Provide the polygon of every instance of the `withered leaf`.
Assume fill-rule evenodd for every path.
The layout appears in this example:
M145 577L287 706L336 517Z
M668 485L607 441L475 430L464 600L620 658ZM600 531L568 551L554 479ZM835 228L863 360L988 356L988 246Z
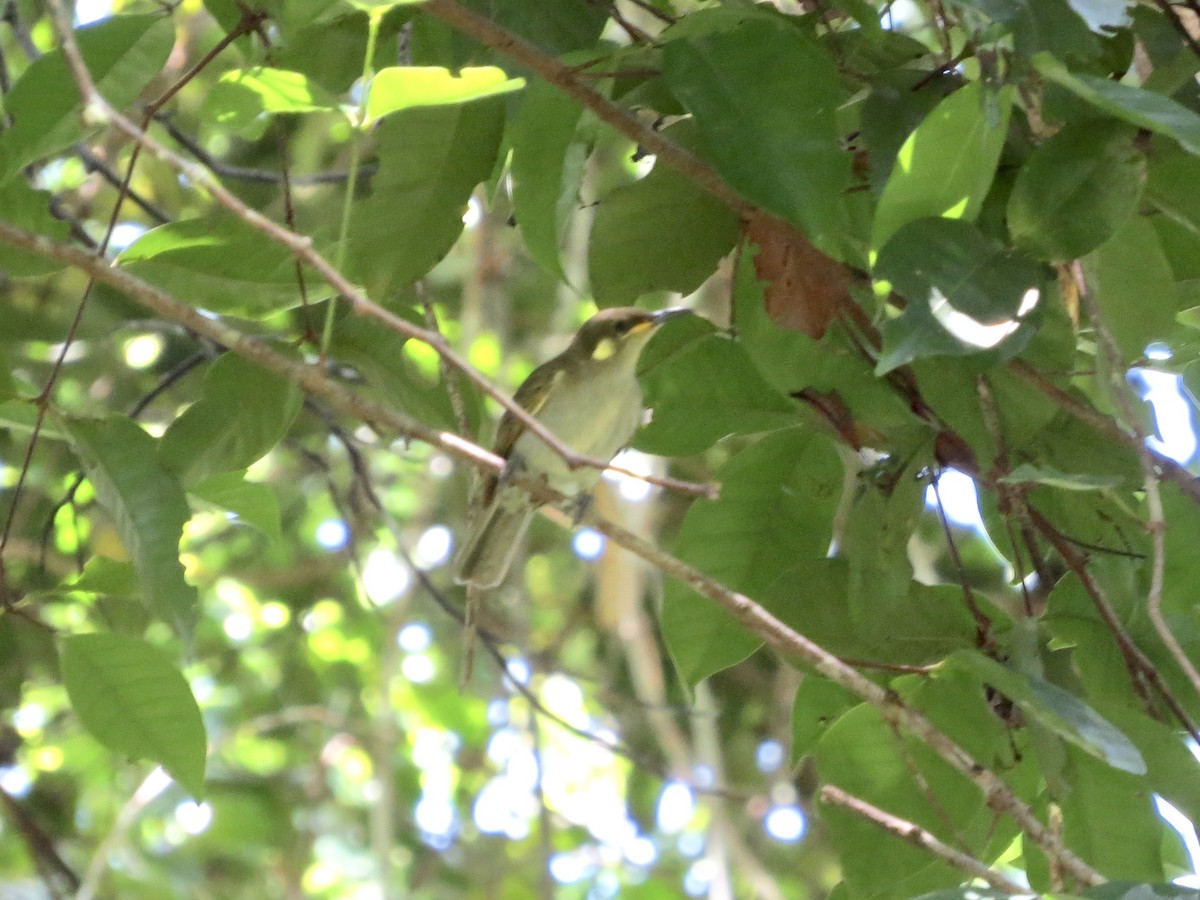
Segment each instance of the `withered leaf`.
M844 311L856 306L849 291L850 274L844 265L816 248L797 228L781 218L758 211L746 220L745 235L760 248L754 259L755 270L759 279L766 282L765 295L766 312L773 321L781 327L802 332L815 339L821 338L830 324Z

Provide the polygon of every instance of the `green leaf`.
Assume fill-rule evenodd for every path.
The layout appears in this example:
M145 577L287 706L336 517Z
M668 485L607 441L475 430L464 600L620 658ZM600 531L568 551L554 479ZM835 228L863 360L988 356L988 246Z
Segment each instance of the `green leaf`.
M370 387L378 390L380 396L421 421L455 431L458 425L448 392L442 383L426 377L416 366L406 350L409 339L362 316L346 313L337 320L331 345L332 356L353 366L364 375ZM393 307L393 313L419 325L424 323L405 307ZM478 416L478 408L470 408L474 393L467 393L468 415ZM317 315L323 314L323 307L315 307Z
M526 82L521 78L509 78L503 70L495 66L462 68L456 75L444 67L386 67L372 78L367 107L367 121L373 122L393 113L413 108L452 106L503 95L521 89Z
M869 174L872 191L877 194L882 191L894 166L900 150L910 135L943 99L959 85L958 80L947 78L929 79L925 73L903 69L893 72L881 72L862 106L862 136L870 155L871 164Z
M1106 877L1153 881L1161 880L1164 874L1161 858L1163 835L1166 824L1156 811L1153 797L1145 780L1123 771L1114 770L1081 751L1084 747L1068 746L1064 774L1067 790L1059 801L1063 816L1063 837L1067 847L1095 866Z
M219 214L171 223L150 230L119 255L118 260L130 273L147 280L193 306L215 312L253 318L263 317L299 304L301 297L294 260L287 249L230 215ZM310 291L322 290L324 284L307 283Z
M1037 466L1027 463L1021 463L1007 475L998 480L1003 483L1016 484L1025 484L1036 483L1071 491L1087 491L1102 490L1119 486L1123 480L1119 475L1096 475L1063 472L1052 466Z
M762 378L739 343L711 333L711 326L699 319L691 323L668 326L643 356L642 382L647 406L654 410L650 423L638 431L633 442L637 448L657 455L676 456L698 453L728 435L757 433L797 422L796 406ZM659 355L667 349L658 341L674 336L685 340L664 357Z
M261 458L284 438L302 407L303 395L295 385L232 353L227 353L211 365L204 379L203 396L173 422L162 437L159 455L162 466L190 486L216 475L243 470Z
M473 189L493 171L501 141L505 114L505 95L491 90L478 99L441 105L412 105L384 117L375 128L380 170L371 179L371 196L354 204L347 267L351 276L367 284L372 294L385 295L400 289L428 272L452 246L463 228L462 217ZM518 85L507 81L506 92Z
M834 510L841 492L842 465L830 441L809 431L793 428L772 434L733 457L717 475L723 491L718 501L696 501L686 515L674 553L729 587L755 597L799 559L823 559L830 543ZM662 616L663 634L682 678L690 685L747 657L762 641L742 628L728 612L676 581L667 581Z
M793 700L792 717L792 763L796 762L811 753L816 743L827 728L851 707L858 704L858 698L845 688L818 675L811 673L805 673Z
M178 549L183 527L191 516L181 484L158 463L158 443L139 426L121 415L106 419L66 421L64 425L79 453L87 476L95 488L99 502L107 509L136 568L142 592L150 609L173 625L182 634L187 636L195 619L197 600L195 589L186 583Z
M1008 226L1016 244L1039 258L1054 261L1070 261L1088 253L1111 237L1136 211L1146 178L1146 156L1134 145L1132 130L1108 120L1070 123L1033 153L1018 173L1008 204Z
M1098 109L1129 123L1172 138L1191 153L1200 155L1200 116L1167 96L1100 77L1070 72L1059 60L1046 53L1039 53L1033 59L1033 65L1043 77L1060 85Z
M567 227L578 202L578 194L588 150L577 138L577 129L583 110L575 101L547 82L536 79L528 88L520 110L510 128L512 188L514 214L526 246L536 262L557 278L565 280L560 254Z
M885 610L907 594L913 572L908 553L908 545L924 508L925 484L910 466L898 472L887 470L879 473L883 483L875 483L867 473L845 515L837 554L849 563L848 614L854 627L871 632Z
M645 178L607 193L599 202L589 242L588 263L595 300L599 306L618 306L631 304L642 294L661 289L689 295L713 274L720 259L730 252L740 232L739 218L727 207L674 167L658 164ZM692 123L685 120L664 131L665 136L689 147L692 143Z
M64 584L64 590L81 591L114 596L126 596L136 594L138 586L136 569L131 562L119 562L103 556L95 555L88 559L82 572Z
M990 18L1012 32L1016 52L1027 57L1041 51L1049 51L1061 57L1089 58L1098 54L1100 45L1089 29L1088 25L1066 0L964 0L964 4L979 8Z
M257 529L272 541L281 541L283 537L279 507L273 490L269 485L245 480L243 472L228 472L224 474L214 475L188 488L189 494L236 514L238 518Z
M1023 710L1055 734L1112 767L1136 775L1144 775L1147 771L1145 762L1132 742L1079 698L1054 684L1034 676L1016 672L972 649L953 653L945 662L948 667L972 673L1019 705Z
M1084 271L1093 287L1104 325L1112 335L1126 360L1139 359L1150 342L1171 337L1180 304L1174 277L1153 227L1145 217L1135 217L1127 222L1112 237L1083 260Z
M1089 888L1081 892L1078 896L1092 900L1181 900L1196 900L1196 888L1181 884L1155 884L1113 881L1099 886Z
M1020 352L1034 333L1033 321L1025 321L1040 300L1044 271L1039 264L993 240L965 221L931 217L908 223L895 232L878 256L874 275L888 281L908 302L901 316L883 323L883 350L875 371L881 375L917 359L934 356L961 356L993 351L1004 359Z
M138 638L126 635L97 633L72 636L63 640L60 659L65 687L74 711L90 733L110 750L133 758L148 759L159 764L197 800L202 798L206 758L206 734L200 711L187 682L164 652Z
M62 243L66 241L70 233L70 223L54 218L49 208L52 197L51 193L34 190L24 180L16 179L8 182L0 181L0 207L7 223ZM0 243L0 272L9 278L44 275L62 269L64 264L16 248L7 244Z
M1200 236L1200 192L1193 190L1193 186L1200 182L1200 158L1171 147L1156 147L1156 152L1150 166L1146 194L1147 199L1166 216L1192 233Z
M199 114L208 122L235 133L256 138L260 136L270 116L277 114L299 114L340 110L337 99L299 72L260 66L248 69L236 69L225 72L206 94Z
M992 182L1006 135L1014 92L1010 87L993 94L977 82L968 85L940 102L903 144L879 201L872 228L871 244L878 251L905 224L924 217L933 216L974 221Z
M728 183L750 201L798 225L823 249L831 249L846 222L843 193L850 183L850 156L842 147L835 115L843 99L837 67L824 49L797 30L763 19L750 19L733 31L671 41L664 47L664 75L672 91L696 119L702 151Z
M6 112L13 124L0 137L0 181L8 179L29 164L69 146L85 134L79 91L70 73L61 49L54 49L33 62L5 97ZM131 104L150 80L160 73L176 40L172 17L160 14L115 16L76 30L75 36L86 65L100 93L116 108L123 109Z
M989 825L995 825L978 788L924 745L911 738L900 737L873 707L858 705L828 727L816 746L815 763L821 779L946 839L973 849L985 843ZM844 877L856 897L908 897L939 887L948 887L962 881L960 874L922 850L839 806L823 804L819 812L841 859ZM957 685L944 687L941 705L968 704L972 711L987 710L980 691L974 697ZM976 713L974 721L987 721Z

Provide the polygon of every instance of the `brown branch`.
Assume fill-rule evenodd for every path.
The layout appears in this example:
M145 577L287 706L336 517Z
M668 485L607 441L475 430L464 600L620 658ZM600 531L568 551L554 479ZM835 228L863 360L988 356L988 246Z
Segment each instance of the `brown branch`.
M886 721L909 731L977 785L992 808L1009 814L1033 842L1084 884L1100 884L1104 878L1062 844L1000 777L983 766L915 709L888 690L861 675L838 658L788 626L750 598L728 588L637 535L593 514L585 517L586 523L664 572L726 609L735 619L785 657L801 661L874 706ZM329 377L321 368L297 362L215 319L211 319L166 292L88 254L0 221L0 241L79 268L164 317L174 320L319 397L338 413L363 422L383 433L394 432L437 446L455 458L500 472L505 461L463 437L418 423L393 409L363 397ZM566 499L540 479L524 476L513 480L541 503L559 503Z
M374 303L322 255L315 250L310 237L293 233L249 206L218 182L207 169L181 157L158 142L110 105L98 91L79 52L60 0L50 0L50 6L68 66L84 101L84 117L105 121L132 138L141 147L205 190L219 203L248 225L284 247L319 274L342 297L348 301L354 313L376 320L393 332L428 344L449 364L459 370L563 459L568 468L594 468L603 471L609 467L608 461L595 459L576 453L510 397L498 388L447 343L441 335L415 325ZM673 479L629 473L639 479L673 490L697 496L712 496L712 485L679 482Z
M739 215L746 216L757 211L757 207L745 199L726 183L714 169L698 157L663 136L623 107L609 99L581 80L575 70L523 38L452 0L429 0L421 8L456 29L497 50L566 93L605 122L641 146L645 152L676 168Z
M820 797L823 803L840 806L906 842L916 845L947 863L966 872L974 878L982 879L994 888L1013 895L1027 895L1029 891L995 871L979 860L944 843L930 832L916 824L889 813L856 796L850 794L833 785L822 786Z
M1046 376L1033 368L1023 360L1018 359L1009 364L1009 371L1052 400L1062 409L1103 435L1140 453L1143 448L1136 435L1126 431L1117 422L1056 385ZM1196 502L1200 504L1200 481L1178 462L1150 448L1146 448L1162 477L1176 484Z

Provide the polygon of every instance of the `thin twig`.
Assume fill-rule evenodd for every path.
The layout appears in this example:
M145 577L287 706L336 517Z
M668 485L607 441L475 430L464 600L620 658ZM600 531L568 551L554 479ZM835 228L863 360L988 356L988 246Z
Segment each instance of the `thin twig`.
M82 96L89 115L103 119L130 137L146 150L204 189L219 203L248 225L286 248L321 275L334 290L347 300L355 313L376 320L394 332L427 344L512 415L563 459L568 468L608 469L608 462L584 456L573 451L533 416L497 387L448 344L442 336L415 325L371 301L323 256L315 250L310 237L293 233L252 208L214 179L208 169L189 161L159 143L109 104L97 90L78 49L59 0L50 1L66 60ZM627 472L638 479L672 490L699 496L712 496L713 486Z
M1050 379L1022 360L1018 359L1009 364L1009 371L1055 402L1062 409L1103 435L1138 452L1142 452L1142 445L1135 434L1129 433L1114 420L1053 383ZM1146 448L1161 476L1175 483L1196 502L1200 504L1200 481L1178 462L1151 448Z
M982 879L994 888L1013 895L1028 895L1029 890L1015 883L989 867L981 861L944 843L927 830L914 823L891 814L856 796L852 795L833 785L827 784L822 787L820 798L823 803L842 807L895 836L919 847L949 864L968 873L974 878Z
M1200 697L1200 674L1169 627L1162 613L1162 599L1165 564L1165 532L1167 525L1164 516L1158 475L1146 433L1139 418L1124 374L1128 369L1114 338L1107 327L1092 291L1083 291L1080 296L1109 365L1109 372L1120 373L1120 382L1110 377L1110 386L1118 405L1137 440L1138 455L1143 471L1147 505L1149 514L1146 526L1152 540L1151 585L1147 600L1147 611L1156 630L1172 657L1188 679L1195 693Z

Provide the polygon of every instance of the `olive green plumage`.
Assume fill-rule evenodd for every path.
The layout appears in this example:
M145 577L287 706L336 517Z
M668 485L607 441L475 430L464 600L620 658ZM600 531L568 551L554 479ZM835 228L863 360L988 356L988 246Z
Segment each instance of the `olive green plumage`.
M578 455L608 461L627 444L642 419L642 392L635 374L640 353L659 325L680 309L652 313L632 308L615 308L602 311L585 322L565 351L535 369L515 393L514 400ZM537 505L524 490L505 481L504 475L489 475L473 501L466 537L457 557L457 582L483 588L495 587L504 579ZM593 488L601 473L591 466L570 470L556 452L508 411L500 421L493 451L508 460L509 472L519 471L543 476L552 487L567 495L583 494Z

